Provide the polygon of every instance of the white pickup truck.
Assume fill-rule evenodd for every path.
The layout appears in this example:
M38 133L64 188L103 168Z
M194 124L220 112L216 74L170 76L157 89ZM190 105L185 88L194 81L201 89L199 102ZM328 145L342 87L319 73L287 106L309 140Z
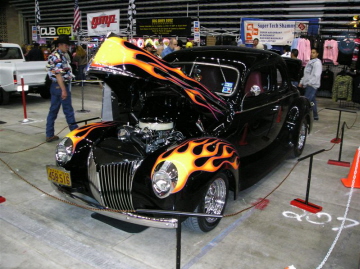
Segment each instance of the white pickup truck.
M8 43L0 43L0 105L8 104L10 95L17 92L17 87L21 85L21 78L23 76L24 84L29 86L28 92L34 92L39 93L44 98L49 98L50 94L49 89L46 85L46 75L47 77L46 67L47 61L26 61L21 48L18 44Z

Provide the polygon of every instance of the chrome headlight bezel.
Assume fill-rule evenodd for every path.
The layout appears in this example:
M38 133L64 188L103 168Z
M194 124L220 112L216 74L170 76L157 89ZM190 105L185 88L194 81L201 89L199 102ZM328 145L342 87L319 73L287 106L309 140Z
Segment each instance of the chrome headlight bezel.
M172 192L176 186L178 179L178 171L176 167L172 162L168 161L164 161L157 166L152 176L152 187L155 194L158 198L165 198L169 196Z
M70 138L66 137L64 138L63 138L57 146L56 149L55 156L57 163L61 166L65 164L70 161L73 155L73 142Z

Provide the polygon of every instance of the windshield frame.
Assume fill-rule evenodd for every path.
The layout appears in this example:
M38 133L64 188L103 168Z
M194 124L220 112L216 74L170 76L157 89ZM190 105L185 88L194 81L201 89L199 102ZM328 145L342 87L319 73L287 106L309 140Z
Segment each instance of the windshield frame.
M186 61L182 62L178 61L180 62L171 62L172 66L176 67L180 67L180 65L189 65L190 68L191 66L190 72L189 74L183 73L187 76L193 79L194 79L193 74L195 65L213 66L214 67L219 68L221 73L223 74L223 68L230 69L236 72L236 80L234 83L233 90L230 94L226 93L217 92L213 91L210 87L209 89L211 92L220 96L226 97L230 97L234 95L238 92L238 87L240 80L241 75L240 71L236 67L229 65L218 63L211 63L199 61ZM208 88L206 85L199 81L201 83ZM246 71L245 69L244 72Z

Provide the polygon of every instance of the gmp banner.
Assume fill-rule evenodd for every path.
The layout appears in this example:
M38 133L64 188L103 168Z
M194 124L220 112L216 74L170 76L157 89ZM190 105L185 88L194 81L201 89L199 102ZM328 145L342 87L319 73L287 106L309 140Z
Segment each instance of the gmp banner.
M261 20L253 21L244 21L245 39L245 44L252 44L254 39L258 38L260 43L264 44L277 45L291 45L295 35L298 35L302 33L306 34L308 30L308 21L259 21Z
M87 23L88 35L91 36L98 36L105 35L109 32L112 32L116 34L120 34L119 24L120 18L120 11L121 10L118 9L114 10L106 11L95 13L88 13L87 16Z

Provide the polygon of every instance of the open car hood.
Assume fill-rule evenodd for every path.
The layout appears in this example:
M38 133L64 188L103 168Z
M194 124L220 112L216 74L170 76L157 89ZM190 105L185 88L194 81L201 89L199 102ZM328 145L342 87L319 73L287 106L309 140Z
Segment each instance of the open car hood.
M232 110L229 104L219 96L215 94L199 82L187 76L180 70L172 66L163 60L116 36L109 36L101 45L91 62L89 66L88 72L101 77L105 74L109 74L117 76L126 76L128 79L152 81L165 87L169 87L173 90L190 99L200 110L218 120L221 118L229 116Z

